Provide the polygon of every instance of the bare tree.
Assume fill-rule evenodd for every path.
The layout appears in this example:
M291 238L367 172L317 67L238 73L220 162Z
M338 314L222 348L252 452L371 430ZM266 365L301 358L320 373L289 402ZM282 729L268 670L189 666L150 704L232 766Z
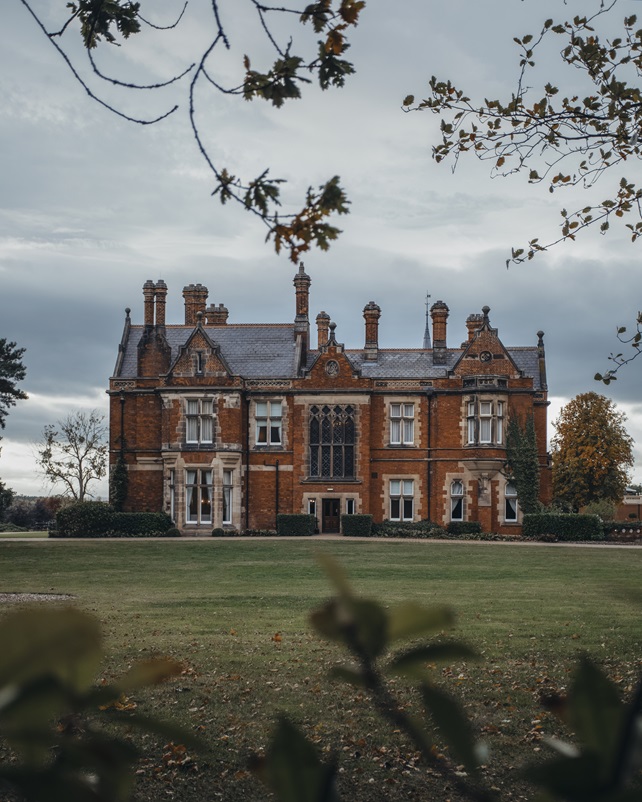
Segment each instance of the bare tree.
M104 416L93 409L89 414L79 411L71 413L54 425L44 426L42 441L37 446L37 461L41 474L54 486L62 486L63 494L77 501L83 501L92 494L88 492L89 482L102 479L106 473L106 460L108 447L106 441L107 429Z
M232 200L258 217L267 228L267 240L272 240L277 253L284 249L294 263L314 245L325 251L341 232L328 218L348 213L349 203L336 175L317 188L309 187L302 206L295 212L283 211L281 193L285 179L270 177L268 164L259 176L246 179L219 163L203 138L198 122L198 108L220 93L250 100L261 99L277 107L301 97L302 86L316 82L322 90L343 86L347 77L354 73L354 65L344 57L350 45L348 36L356 25L367 0L319 0L297 7L298 0L288 5L271 6L257 0L211 0L209 12L194 3L192 8L187 1L172 20L159 21L158 3L146 3L155 22L143 15L141 7L146 1L112 0L105 2L87 0L53 3L51 10L58 14L52 30L47 24L46 5L35 0L19 0L53 46L85 93L107 110L132 123L145 126L157 124L184 107L197 148L214 179L211 194L224 203ZM104 46L131 46L130 39L145 26L162 36L178 27L190 14L197 15L200 29L209 33L202 49L195 45L184 56L184 67L163 80L149 84L113 77L101 63ZM238 13L239 6L244 7L245 29L257 23L274 63L261 69L254 67L243 42L233 42L225 27L232 13ZM174 98L162 114L135 117L122 111L117 101L106 100L102 88L109 88L121 96L132 91L140 97L165 88ZM217 73L216 55L222 50L237 53L240 76L234 85L225 85ZM80 34L87 59L87 65L79 64L68 37ZM312 33L312 42L294 42L294 33L303 34L302 25ZM278 19L292 20L293 25L278 25Z

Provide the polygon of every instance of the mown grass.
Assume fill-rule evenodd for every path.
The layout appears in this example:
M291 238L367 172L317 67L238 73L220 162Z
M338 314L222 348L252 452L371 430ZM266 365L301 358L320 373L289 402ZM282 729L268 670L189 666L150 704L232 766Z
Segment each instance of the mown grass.
M309 611L332 593L314 558L314 548L324 547L343 562L358 592L390 604L404 599L451 604L459 612L455 634L479 650L481 661L435 669L435 679L465 702L477 732L491 747L488 780L504 790L504 798L520 798L526 793L514 779L516 765L543 754L542 734L561 733L556 722L541 709L540 694L565 689L578 656L585 651L594 655L626 693L640 668L640 606L633 600L642 580L642 550L486 544L378 542L242 541L208 541L198 542L3 542L0 546L0 592L72 593L77 605L99 616L106 636L105 677L116 676L135 660L154 654L169 654L185 662L185 671L179 680L136 697L140 707L197 729L209 750L181 769L162 759L163 745L149 740L148 757L139 770L138 799L156 799L169 793L184 801L265 799L265 793L246 769L247 755L265 746L271 724L279 711L287 711L324 750L339 753L343 799L380 800L447 798L437 778L419 769L415 753L402 737L376 718L362 692L330 682L325 673L341 656L336 648L315 638L307 622ZM406 703L414 703L413 695L396 685Z

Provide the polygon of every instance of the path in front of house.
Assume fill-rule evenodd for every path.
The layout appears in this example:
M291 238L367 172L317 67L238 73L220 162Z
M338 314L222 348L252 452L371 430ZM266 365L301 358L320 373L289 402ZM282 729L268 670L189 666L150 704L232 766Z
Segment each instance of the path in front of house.
M126 543L150 541L155 542L214 542L255 541L331 541L395 543L415 543L441 545L453 544L458 545L521 547L560 547L610 549L640 549L642 543L568 542L556 542L528 541L516 540L512 541L449 539L409 538L351 537L337 534L321 534L308 536L259 536L245 537L241 536L227 537L195 536L176 537L114 538L37 538L3 537L0 541L0 550L2 543L9 542L29 543L35 546L45 544L77 542L119 542Z

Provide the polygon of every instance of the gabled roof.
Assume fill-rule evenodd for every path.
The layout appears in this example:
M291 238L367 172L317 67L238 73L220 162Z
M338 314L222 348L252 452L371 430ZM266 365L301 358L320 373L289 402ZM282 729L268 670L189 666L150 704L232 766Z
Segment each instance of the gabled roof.
M215 327L203 326L203 330L211 341L219 347L222 356L233 374L247 378L292 378L296 377L294 325L290 324L229 324ZM131 326L117 378L135 378L137 374L137 348L144 331L144 326ZM172 365L179 354L181 347L185 345L194 331L194 326L166 326L165 335L171 350L171 361Z
M251 379L277 378L292 379L297 376L295 331L293 324L227 324L220 326L203 326L203 330L212 342L220 348L220 352L233 375ZM462 348L446 349L446 362L442 365L434 365L432 349L379 349L376 361L366 360L364 350L346 349L345 354L364 379L431 379L446 378L465 352ZM533 379L533 387L538 392L541 387L537 346L506 348L506 352L523 375ZM123 345L122 357L115 378L135 378L137 374L137 348L145 327L133 324ZM175 360L195 329L190 326L176 325L166 327L166 338L171 350L171 364ZM306 369L310 368L319 357L319 350L310 350L307 355Z

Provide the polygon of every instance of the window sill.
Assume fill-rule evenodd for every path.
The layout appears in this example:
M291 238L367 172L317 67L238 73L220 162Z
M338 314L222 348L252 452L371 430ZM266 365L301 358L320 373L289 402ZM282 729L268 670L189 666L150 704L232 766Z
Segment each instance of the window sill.
M339 485L348 484L353 485L358 484L362 484L362 480L355 478L318 477L308 477L300 481L306 484L320 484L327 485L332 484Z

